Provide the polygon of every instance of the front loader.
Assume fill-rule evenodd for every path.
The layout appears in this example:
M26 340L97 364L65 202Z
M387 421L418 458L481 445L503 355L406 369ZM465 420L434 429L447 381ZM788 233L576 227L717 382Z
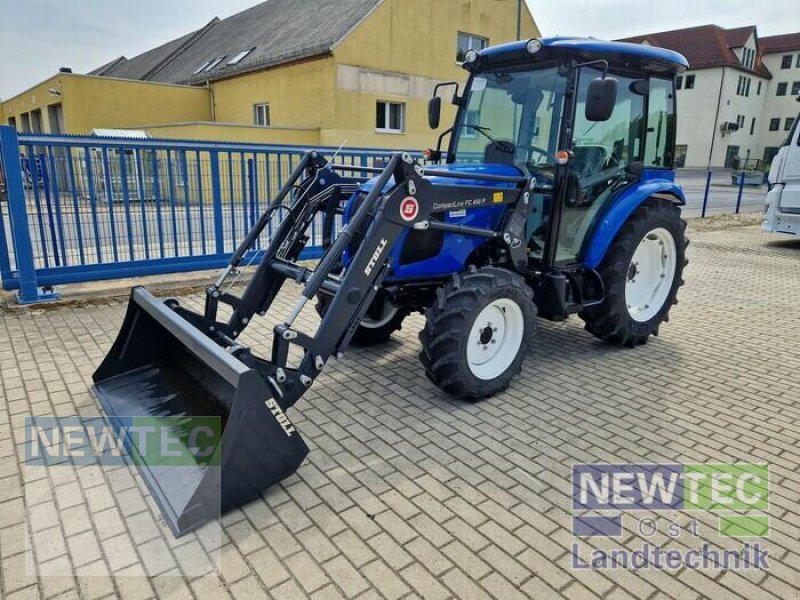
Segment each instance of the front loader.
M332 356L341 356L351 343L365 345L387 340L410 312L425 312L420 358L428 379L454 397L477 401L505 388L520 369L535 329L536 316L558 321L578 313L589 332L609 343L633 347L656 335L675 301L686 258L681 189L673 182L672 162L675 126L674 77L688 65L682 55L652 47L567 38L522 41L468 53L464 65L471 75L462 96L456 83L439 84L429 105L429 124L438 129L441 99L436 92L454 86L455 125L441 134L438 148L426 152L431 164L423 166L406 153L395 153L382 168L342 165L313 151L306 154L231 258L229 265L206 293L203 313L193 312L172 299L160 301L141 287L133 288L126 318L115 344L94 375L96 393L110 420L120 429L132 418L178 419L218 417L222 433L214 447L214 459L177 467L140 459L141 472L175 535L180 535L253 498L298 469L309 450L286 412L306 392ZM286 282L302 288L295 306L274 328L270 357L258 357L238 339L252 320L267 313ZM241 297L231 294L225 285L273 217L283 215ZM298 264L312 222L324 223L324 254L314 269ZM295 322L311 303L321 318L315 332L300 331ZM219 319L220 303L233 310L229 319ZM335 231L337 217L342 216L343 229ZM183 436L185 447L197 441Z

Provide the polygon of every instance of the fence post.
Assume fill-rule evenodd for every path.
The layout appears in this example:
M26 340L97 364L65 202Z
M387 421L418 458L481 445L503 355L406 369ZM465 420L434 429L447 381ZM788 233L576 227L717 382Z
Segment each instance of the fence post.
M745 177L745 171L743 170L740 175L737 201L735 214L739 215L740 211L744 185Z
M707 206L709 195L709 191L711 180L712 173L710 169L707 174L706 183L703 202L701 214L701 218L705 218L706 214Z
M19 283L18 301L21 305L54 300L58 298L58 293L41 293L38 287L26 203L17 133L13 127L0 125L0 149L7 185L9 214L14 240L14 251ZM31 185L38 185L38 181L34 179Z
M7 282L13 275L11 271L10 256L10 250L9 241L6 235L6 222L2 202L0 202L0 279L4 289L11 289ZM0 142L0 176L4 173L2 157L2 145ZM6 199L8 194L6 187ZM2 194L0 194L0 200L2 200Z
M212 150L210 153L210 170L212 190L213 213L215 230L216 252L219 255L224 254L224 229L222 209L221 181L220 177L219 158L218 151Z

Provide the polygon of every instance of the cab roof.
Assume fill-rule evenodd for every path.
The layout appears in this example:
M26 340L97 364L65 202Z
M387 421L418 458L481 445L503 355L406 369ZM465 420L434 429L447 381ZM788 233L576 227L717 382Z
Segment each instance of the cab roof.
M690 66L683 55L675 51L643 44L605 41L592 38L562 37L541 38L542 48L534 56L527 52L528 40L517 41L486 48L479 52L480 64L489 64L521 59L526 56L531 58L535 56L537 60L551 58L568 57L583 61L606 59L610 65L659 72L682 72Z

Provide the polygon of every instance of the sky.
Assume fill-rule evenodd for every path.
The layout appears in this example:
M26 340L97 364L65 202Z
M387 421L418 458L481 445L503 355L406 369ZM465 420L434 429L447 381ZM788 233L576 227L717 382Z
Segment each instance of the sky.
M202 26L216 16L223 18L255 4L257 0L138 0L131 2L112 0L0 0L0 99L15 95L56 73L59 67L66 66L77 72L87 72L121 55L130 57ZM732 27L756 24L760 36L800 31L800 13L794 0L526 0L543 35L574 35L610 39L711 23Z

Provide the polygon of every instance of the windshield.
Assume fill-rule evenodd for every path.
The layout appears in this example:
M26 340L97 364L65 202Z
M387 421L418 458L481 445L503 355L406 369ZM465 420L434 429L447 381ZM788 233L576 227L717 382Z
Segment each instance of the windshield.
M558 143L559 129L566 83L566 76L559 73L559 68L554 66L535 69L501 70L477 73L473 78L466 99L467 103L454 133L455 161L461 163L489 163L514 165L527 172L551 171Z

